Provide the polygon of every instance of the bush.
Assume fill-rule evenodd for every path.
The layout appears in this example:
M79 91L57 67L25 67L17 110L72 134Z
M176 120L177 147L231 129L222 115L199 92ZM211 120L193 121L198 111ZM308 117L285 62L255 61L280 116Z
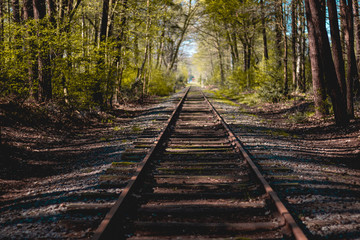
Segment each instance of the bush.
M266 101L273 102L277 102L281 100L283 96L282 89L282 81L283 71L279 70L276 62L269 60L264 60L258 65L258 69L255 70L255 77L257 86L256 90L260 98Z
M153 95L164 96L169 95L174 89L176 80L176 76L173 74L167 74L163 71L162 70L154 69L152 72L152 78L149 84L149 94Z

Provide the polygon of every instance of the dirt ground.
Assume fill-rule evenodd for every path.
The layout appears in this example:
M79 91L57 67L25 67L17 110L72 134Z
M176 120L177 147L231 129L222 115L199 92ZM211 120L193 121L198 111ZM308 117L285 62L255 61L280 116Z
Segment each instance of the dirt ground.
M133 141L147 129L156 127L160 123L155 118L168 118L168 108L172 109L175 105L171 98L148 99L147 104L137 104L118 106L116 110L108 113L80 113L72 119L55 112L48 106L41 112L32 107L20 107L5 105L1 105L2 137L0 172L0 239L83 239L90 235L88 226L84 229L73 229L72 223L63 218L63 213L67 203L79 203L79 196L88 196L98 192L99 178L113 162L119 160L123 151L131 145ZM98 224L103 214L79 221L93 221ZM115 189L117 196L122 189Z
M212 101L236 134L243 143L255 162L263 172L266 178L284 201L296 219L311 239L360 239L360 118L359 104L356 109L356 119L352 121L350 125L345 127L336 127L332 119L316 119L312 117L298 121L294 121L294 116L300 112L304 112L311 107L311 103L304 101L294 101L285 103L267 104L260 106L245 106L232 101L227 104L225 100L213 97Z
M52 235L53 229L57 227L56 222L57 215L53 214L45 228L43 219L39 219L39 213L58 212L62 202L75 190L90 188L96 184L99 175L148 126L155 123L151 120L154 115L146 115L146 111L154 111L172 103L161 100L152 102L144 106L121 106L117 111L110 114L98 114L94 116L85 116L79 112L79 122L71 123L70 119L58 121L52 111L45 116L38 112L32 112L31 108L16 109L1 105L2 126L1 131L2 143L0 169L0 235L0 239L38 238L40 233L43 238L59 238L56 234ZM316 119L312 117L305 119L298 119L297 113L307 110L312 104L304 100L250 107L235 103L227 104L213 97L212 101L241 140L269 181L294 214L296 219L312 239L360 239L360 110L358 104L356 110L357 118L347 127L336 127L331 119ZM34 210L34 204L44 205L44 208ZM35 216L26 221L21 216Z

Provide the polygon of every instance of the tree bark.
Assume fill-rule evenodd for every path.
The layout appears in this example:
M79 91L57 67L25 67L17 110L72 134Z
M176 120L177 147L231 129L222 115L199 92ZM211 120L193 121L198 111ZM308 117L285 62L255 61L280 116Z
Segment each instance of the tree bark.
M21 22L20 13L19 0L13 0L11 1L12 3L12 9L13 19L15 23L19 23Z
M357 60L358 70L360 70L360 22L359 9L359 5L358 1L353 1L353 5L354 23L354 28L356 47L356 56Z
M358 81L358 75L356 63L356 59L354 49L354 28L353 19L352 0L348 0L346 4L346 0L341 0L342 4L341 5L341 12L344 17L344 21L345 39L347 50L346 52L347 56L347 67L346 90L346 94L347 112L350 118L354 118L354 91L353 87L355 81Z
M288 76L288 53L287 38L286 31L287 33L286 21L287 23L286 16L286 11L283 7L281 2L281 25L283 32L282 34L284 47L283 58L283 66L284 74L283 78L284 86L284 95L287 96L288 94L289 89Z
M238 43L236 32L235 34L235 31L232 31L231 36L233 43L234 51L236 62L237 65L239 61L239 59Z
M3 55L4 43L4 21L3 17L4 13L4 4L3 0L0 0L0 65L2 68L4 61Z
M56 5L54 0L46 0L47 8L47 14L49 18L50 22L52 25L52 27L55 27L56 25Z
M34 18L33 1L34 0L24 0L23 5L23 14L26 28L27 28L27 36L26 48L28 59L28 78L29 90L29 94L33 99L38 100L38 93L36 89L34 87L35 80L37 77L38 73L37 64L34 64L35 54L34 50L36 47L34 41L33 41L31 36L35 34L32 29L29 29L29 27L26 22Z
M300 39L299 49L300 57L300 66L299 73L300 71L299 77L301 86L301 90L304 94L306 91L306 71L305 58L307 47L307 45L305 35L305 23L306 25L304 6L303 1L300 1L300 27L299 31Z
M109 8L109 0L103 0L103 5L101 21L100 32L100 41L102 42L106 40L107 36L106 37L107 33L108 20Z
M220 68L220 85L223 86L225 82L225 76L224 69L223 58L222 54L220 41L219 38L220 38L219 33L216 33L216 42L218 55Z
M298 47L297 48L298 42L298 32L297 25L298 17L297 10L298 4L297 0L293 0L292 2L291 9L291 18L292 33L291 37L292 55L292 74L294 90L297 90L299 86L298 81L298 51L297 53Z
M3 42L4 26L4 19L3 21L4 10L3 5L4 7L3 0L0 0L0 41L1 47Z
M263 43L264 53L263 53L265 60L268 60L269 57L268 52L267 36L266 29L265 15L264 8L264 1L262 0L260 0L260 4L262 16L261 18L262 30Z
M312 78L314 98L315 110L316 116L323 118L328 112L326 104L325 105L326 99L325 86L323 76L323 71L321 61L320 51L319 46L318 39L315 32L315 28L309 3L310 0L306 0L305 3L307 22L308 29L309 47L309 51L311 66Z
M235 52L231 37L230 36L229 30L226 27L227 31L226 29L226 35L228 43L230 47L231 59L231 63L232 71L236 70L235 69L236 61Z
M144 54L143 62L140 69L139 68L137 79L141 80L140 79L144 78L143 79L142 97L143 99L146 93L146 85L147 87L146 79L145 66L149 56L150 44L150 38L149 40L150 35L149 33L151 24L150 11L150 2L151 1L147 0L147 11L146 30L145 29L146 37L146 44Z
M107 38L108 15L109 13L109 0L103 0L102 14L101 21L100 29L99 44L98 54L99 54L98 58L97 67L96 72L97 70L98 79L95 84L94 87L93 99L101 108L104 107L104 96L101 83L104 78L106 74L105 73L106 70L105 65L106 59L105 52L102 48L104 47L100 44L106 42Z
M165 17L163 17L163 23L160 37L159 41L159 45L158 45L156 61L155 68L157 69L161 68L162 62L162 58L161 60L163 53L164 44L165 36Z
M359 5L358 1L354 0L353 1L353 6L354 24L354 29L356 48L356 58L357 62L358 76L360 76L360 26L359 9ZM357 80L359 81L355 81L354 86L355 93L356 93L359 98L360 96L360 79Z
M117 38L117 51L118 51L116 59L117 67L118 71L117 72L116 96L115 99L118 103L119 102L120 94L122 86L122 81L124 66L123 67L124 62L123 57L123 42L125 38L125 29L127 22L127 17L126 12L128 7L127 2L127 0L122 0L121 3L121 13L120 11L121 16L120 29L120 33Z
M179 51L181 45L184 40L184 38L189 26L190 26L191 21L195 14L198 6L196 4L194 5L191 0L189 0L189 9L188 13L184 14L185 18L183 25L181 29L181 33L178 41L176 45L175 50L170 62L168 69L169 71L173 70L175 64L177 60Z
M325 71L323 72L326 80L328 93L329 93L332 103L335 117L336 125L344 125L349 123L348 115L346 109L346 104L343 99L337 77L333 60L329 41L326 29L325 22L325 3L321 3L316 0L307 0L304 2L308 4L307 11L310 15L310 21L312 21L315 32L315 36L318 40L318 45L321 58L320 59L322 66Z
M39 91L39 102L46 102L52 99L52 87L50 69L50 62L48 41L44 37L42 32L38 30L37 34L40 42L38 54L38 69ZM46 8L45 1L41 0L33 0L34 18L38 22L39 26L43 24L41 21L45 18L46 14Z
M282 0L276 0L275 3L275 44L277 60L277 64L279 69L280 69L282 63L281 59L282 51L281 40L282 42L282 31L281 27L282 19Z
M329 15L330 25L331 34L332 48L332 55L334 59L334 63L338 80L340 87L341 92L344 97L346 94L345 70L344 66L344 62L342 54L342 50L341 41L339 30L337 6L336 5L336 1L334 0L328 0L327 3Z

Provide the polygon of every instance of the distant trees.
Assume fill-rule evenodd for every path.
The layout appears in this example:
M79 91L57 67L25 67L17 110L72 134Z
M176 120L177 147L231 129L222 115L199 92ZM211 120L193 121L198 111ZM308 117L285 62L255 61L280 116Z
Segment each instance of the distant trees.
M208 82L216 82L219 78L224 87L235 93L241 90L248 89L257 91L261 97L271 101L277 101L282 98L289 97L294 93L313 91L316 116L323 117L330 112L328 98L330 98L337 124L346 124L354 115L354 93L358 90L359 80L360 22L358 1L350 0L329 0L325 1L305 0L234 1L230 0L219 1L211 0L201 0L202 25L199 36L200 53L195 56L211 63L207 65L212 70L206 70L207 74L214 73L207 77ZM330 33L326 27L330 25ZM340 17L341 25L337 24ZM325 18L328 12L329 19ZM217 27L209 27L215 24ZM331 41L327 35L331 35ZM210 59L204 59L204 55Z
M354 96L360 93L359 73L360 61L360 21L358 0L328 0L324 1L306 0L249 0L245 1L231 0L138 0L0 0L0 96L17 101L32 99L39 102L55 101L86 108L98 106L102 108L110 107L115 103L131 98L140 99L148 94L165 94L173 90L175 84L184 80L187 76L182 60L184 43L191 38L196 39L198 51L191 60L199 67L201 78L210 84L216 84L235 93L245 89L255 91L266 100L275 101L312 91L314 98L316 115L323 117L333 110L337 124L346 124L354 115Z
M140 98L148 94L165 94L173 90L175 83L187 77L177 73L181 51L180 47L187 38L189 26L193 24L198 6L196 2L189 0L180 1L174 0L144 0L138 1L130 0L12 0L7 2L0 0L0 67L1 71L0 82L0 95L14 101L24 101L31 98L39 102L57 101L83 108L91 108L95 106L108 107L114 103L129 98Z

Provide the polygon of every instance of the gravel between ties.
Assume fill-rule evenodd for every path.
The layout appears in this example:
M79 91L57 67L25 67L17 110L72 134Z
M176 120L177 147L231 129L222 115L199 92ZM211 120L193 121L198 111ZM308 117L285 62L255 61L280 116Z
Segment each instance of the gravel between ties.
M358 140L349 134L338 134L317 136L316 133L306 132L302 134L300 128L295 135L294 131L290 131L286 120L282 119L274 121L244 110L240 105L229 105L212 98L212 102L228 123L253 157L255 162L264 173L266 178L278 193L310 236L310 239L360 239L360 170L346 165L349 160L356 161L357 151L360 145Z

